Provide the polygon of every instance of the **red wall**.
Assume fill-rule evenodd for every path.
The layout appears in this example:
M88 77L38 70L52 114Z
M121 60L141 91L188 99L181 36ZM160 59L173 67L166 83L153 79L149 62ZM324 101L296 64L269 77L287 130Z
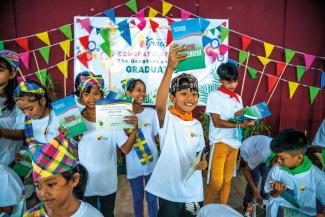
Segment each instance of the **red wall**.
M306 0L272 0L267 1L251 0L177 0L170 0L168 1L182 8L205 18L229 18L230 28L237 31L273 44L314 55L325 56L324 40L325 36L325 17L324 13L325 1L319 0L310 1ZM73 17L77 15L94 15L107 9L126 2L125 0L108 1L98 0L71 0L67 1L59 0L54 1L46 0L8 0L0 2L1 25L0 40L9 39L31 35L52 29L73 22ZM283 129L293 127L303 131L307 130L309 138L313 138L321 121L325 116L324 103L325 105L324 91L320 91L313 104L310 104L308 89L300 86L291 100L289 98L288 83L280 82L270 103L273 116L267 120L272 126L274 134ZM36 52L40 68L46 68L63 60L62 52L58 45L51 49L50 64L46 64L42 61L40 55ZM258 81L247 78L245 84L245 90L243 96L244 104L250 104ZM307 85L319 86L320 72L315 70L310 70L305 74L300 82ZM267 100L269 96L267 89L267 81L264 77L254 102ZM62 96L63 77L56 67L50 70L58 87L59 96ZM161 2L157 0L138 0L138 8L142 8L148 5L161 11ZM255 41L248 47L251 52L258 55L264 55L264 48L261 43ZM231 32L229 44L240 49L241 45L240 36ZM283 78L289 80L296 81L295 68L288 66ZM56 43L66 38L58 31L49 32L51 42ZM133 13L127 7L121 7L115 11L117 16L129 16ZM275 49L270 57L271 59L284 60L283 50ZM33 36L29 43L31 50L45 45ZM262 71L262 66L256 58L251 57L248 65ZM25 75L37 71L35 63L31 55L30 70L23 70ZM304 65L303 55L295 55L292 64ZM5 43L5 47L22 52L22 48L18 48L14 42ZM264 71L273 75L275 71L275 63L270 63ZM324 70L324 60L316 59L313 66ZM229 58L238 59L238 52L231 49ZM181 16L178 9L172 9L170 16L175 17ZM68 80L68 92L71 93L73 85L72 76ZM72 60L69 65L69 74L73 73ZM242 75L238 89L240 90ZM239 71L245 71L242 66ZM36 79L33 76L29 78Z

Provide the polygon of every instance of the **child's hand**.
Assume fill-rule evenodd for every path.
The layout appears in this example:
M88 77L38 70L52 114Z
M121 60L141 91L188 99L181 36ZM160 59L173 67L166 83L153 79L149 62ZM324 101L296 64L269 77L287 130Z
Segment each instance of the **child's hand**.
M62 126L59 126L58 129L59 133L63 135L65 137L66 137L71 134L70 130L69 132L68 129Z
M254 192L254 197L256 201L256 202L261 203L263 202L263 199L259 192Z
M186 49L184 46L179 48L177 44L172 44L170 47L169 51L168 62L167 68L170 69L175 70L177 67L179 62L180 62L186 59L187 58L187 54L186 53L180 54L177 53Z
M126 116L124 120L125 123L135 126L133 128L133 130L137 130L138 128L138 119L132 110L127 110L133 115L131 116Z
M242 109L234 113L235 116L239 116L243 114L244 110L245 109Z
M255 121L244 121L244 122L240 124L241 129L242 128L246 128L254 125L255 123Z
M279 194L282 194L280 193L287 189L287 186L280 182L276 181L271 184L271 185L275 191Z
M202 160L200 161L196 167L197 170L205 170L207 167L208 166L206 158L207 156L206 152L203 156Z
M22 154L20 153L16 153L15 160L16 164L17 163L23 160L24 158Z

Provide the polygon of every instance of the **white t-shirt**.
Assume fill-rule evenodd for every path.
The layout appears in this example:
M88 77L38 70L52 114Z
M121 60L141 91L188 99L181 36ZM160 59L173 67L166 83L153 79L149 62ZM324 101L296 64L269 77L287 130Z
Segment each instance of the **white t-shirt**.
M95 208L89 204L85 202L81 201L80 200L80 205L77 211L70 217L103 217L103 215ZM45 216L48 217L48 216L45 212Z
M213 90L215 91L210 92L208 96L207 104L206 109L206 113L210 114L209 138L210 145L214 145L216 143L222 142L234 148L238 149L241 143L238 139L238 129L234 128L221 128L215 127L210 113L218 114L222 120L228 120L235 117L235 113L243 108L242 100L240 96L238 95L240 102L239 102L234 98L230 98L230 96L218 90Z
M49 115L43 118L39 119L33 119L32 122L33 131L34 135L34 139L42 143L47 143L59 134L58 130L59 124L53 110L52 110Z
M85 193L85 196L95 196L93 195L105 196L113 193L117 191L117 159L116 144L120 147L126 142L128 138L125 134L123 130L115 130L117 131L109 130L96 130L96 122L91 122L83 118L87 126L88 131L84 133L81 139L78 144L78 150L79 160L82 165L85 166L88 172L88 180Z
M24 116L22 112L15 106L12 111L1 111L4 107L4 103L6 99L6 97L0 97L0 129L19 130L23 130L24 128ZM22 145L22 139L21 141L8 139L1 136L0 141L0 163L7 165L11 164L15 159L15 154L18 152Z
M161 147L161 153L150 179L146 186L145 190L157 196L170 201L183 203L190 202L198 202L203 201L203 189L202 174L200 170L195 171L189 180L185 184L184 179L192 163L196 157L197 152L203 149L205 145L201 123L197 120L189 121L184 121L173 115L167 110L166 113L163 128L158 129Z
M325 147L325 119L324 119L321 124L319 128L312 144L313 145L318 146Z
M210 204L203 206L199 211L197 217L242 217L242 215L231 207L227 205L221 204Z
M243 159L248 165L250 169L252 169L256 168L259 164L264 163L265 163L267 159L270 155L271 153L270 144L272 140L272 138L267 136L261 135L255 135L257 136L252 136L248 138L243 141L240 147L240 154Z
M268 175L265 185L265 192L269 192L273 190L270 183L278 181L284 184L294 191L294 194L300 206L299 211L311 216L316 215L316 197L322 205L325 205L325 173L313 165L309 171L299 174L293 175L281 169L278 164L273 166ZM282 206L291 208L296 209L296 208L280 196L276 198L271 197L268 205L267 206L267 210L268 216L272 216L272 217L277 215L278 207Z
M150 108L144 108L144 111L136 115L138 118L138 124L141 129L143 133L147 143L153 156L153 161L146 165L142 165L140 161L134 148L132 148L130 152L126 155L127 175L127 179L132 179L141 176L146 176L151 174L156 164L158 156L157 146L155 140L155 135L158 135L156 119L157 120L155 109Z
M17 205L18 204L20 200L24 190L24 186L21 180L17 174L10 168L4 164L0 164L0 181L1 185L0 190L0 207L13 206Z

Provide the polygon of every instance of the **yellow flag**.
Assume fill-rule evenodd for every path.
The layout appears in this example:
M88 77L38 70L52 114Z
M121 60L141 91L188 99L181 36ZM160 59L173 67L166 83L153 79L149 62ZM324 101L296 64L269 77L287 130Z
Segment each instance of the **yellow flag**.
M258 58L260 61L264 66L270 62L271 61L267 58L260 56L258 56Z
M62 62L61 61L58 65L57 63L57 66L66 79L68 78L68 61L66 60Z
M290 98L291 99L294 94L296 90L299 85L299 83L288 81L289 90Z
M48 32L41 32L43 33L39 33L35 35L46 44L49 46L50 44L49 35L48 37Z
M162 1L162 15L165 16L169 11L172 7L172 4L168 3L169 2Z
M156 16L159 12L156 10L150 7L149 12L149 19L151 19Z
M60 46L61 48L64 52L67 57L70 57L70 40L64 40L66 41L60 42Z
M266 58L268 58L272 52L274 48L274 45L266 42L264 42L264 46L265 50Z

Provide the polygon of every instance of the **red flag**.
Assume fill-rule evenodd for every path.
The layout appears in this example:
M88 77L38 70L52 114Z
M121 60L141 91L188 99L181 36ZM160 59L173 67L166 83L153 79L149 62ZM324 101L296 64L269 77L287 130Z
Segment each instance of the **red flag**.
M159 24L151 19L150 22L151 27L154 33L155 32L158 30L156 30L159 26Z
M89 52L85 52L80 54L77 56L77 58L86 68L88 68L88 61L91 60L91 53Z
M242 35L242 49L245 50L246 50L249 45L251 42L252 38L246 35Z
M174 22L176 21L170 18L167 18L168 24L169 25Z
M277 77L271 75L267 75L268 81L268 91L270 94L277 81Z
M286 65L286 63L282 62L277 62L276 65L276 73L277 77L279 77Z
M26 51L27 51L31 50L29 49L28 40L25 36L24 38L20 38L16 39L16 43Z
M166 48L172 41L172 34L170 28L167 33Z
M79 40L81 44L84 48L84 49L88 50L89 35L85 35L87 36L84 36L80 38L79 39Z
M132 25L136 25L135 20L133 18L129 23L134 24Z

